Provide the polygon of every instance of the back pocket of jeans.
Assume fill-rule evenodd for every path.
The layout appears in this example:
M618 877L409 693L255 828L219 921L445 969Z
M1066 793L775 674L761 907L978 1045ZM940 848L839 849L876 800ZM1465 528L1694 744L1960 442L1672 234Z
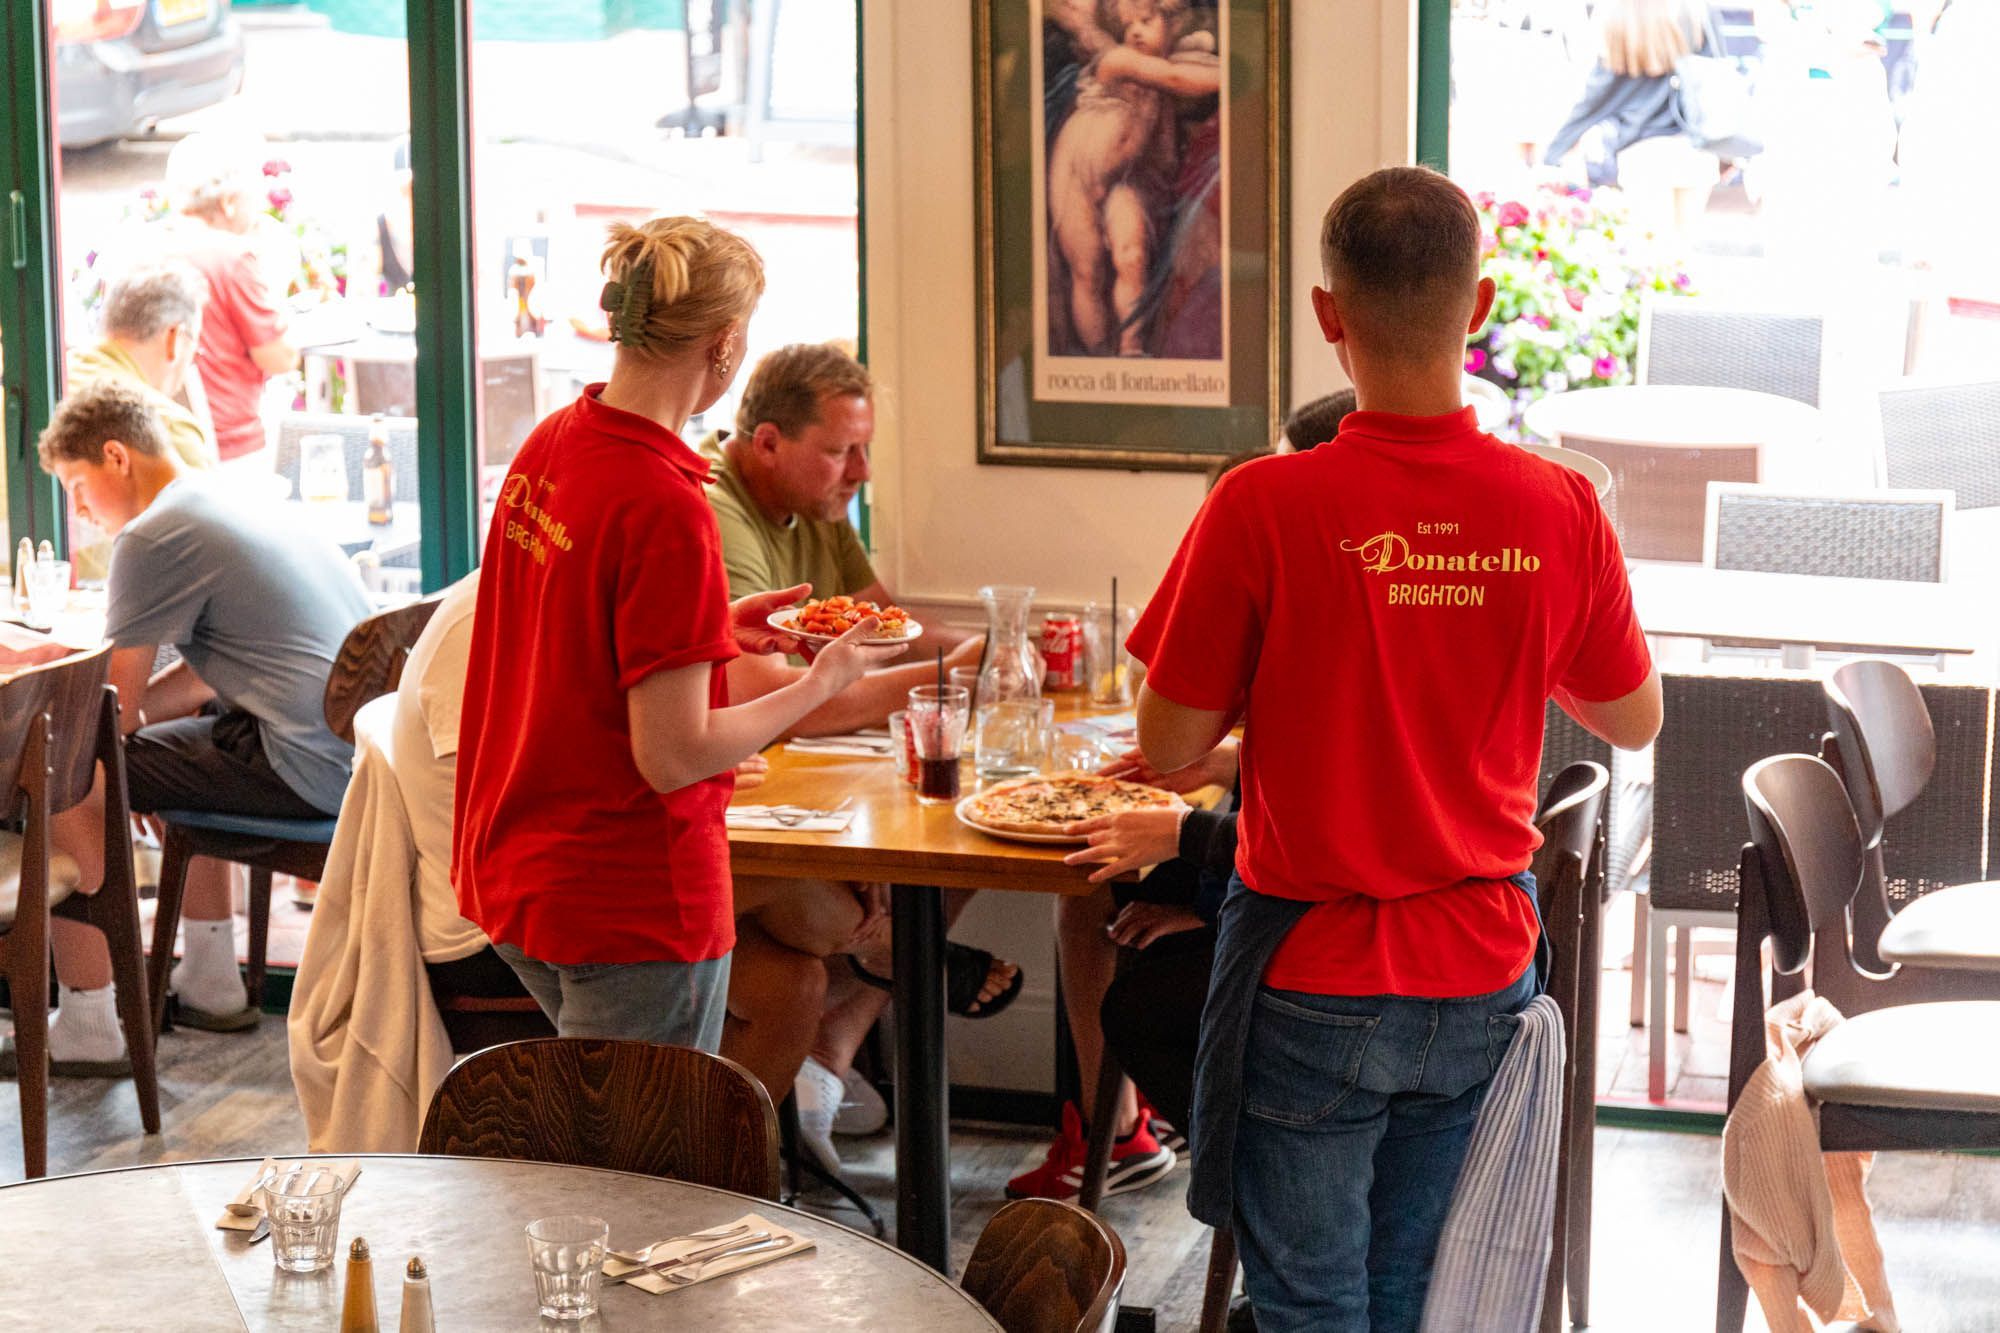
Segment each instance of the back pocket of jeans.
M1356 1088L1365 1051L1380 1017L1324 1013L1261 990L1258 994L1245 1052L1243 1078L1244 1112L1262 1121L1287 1126L1310 1126L1333 1114Z

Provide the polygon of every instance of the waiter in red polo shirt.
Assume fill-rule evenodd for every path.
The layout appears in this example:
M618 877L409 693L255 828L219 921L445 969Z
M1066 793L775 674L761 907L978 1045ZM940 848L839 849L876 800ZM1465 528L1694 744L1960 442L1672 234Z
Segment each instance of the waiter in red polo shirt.
M1332 204L1321 235L1325 285L1311 294L1318 319L1359 399L1331 444L1238 467L1209 495L1129 644L1150 667L1138 706L1140 744L1152 765L1167 773L1201 760L1239 719L1244 725L1237 875L1225 905L1197 1075L1190 1209L1210 1224L1234 1224L1259 1329L1389 1333L1418 1329L1434 1253L1481 1098L1538 983L1533 964L1540 936L1529 867L1545 701L1551 698L1596 735L1627 749L1648 744L1660 725L1660 687L1631 604L1620 546L1587 480L1480 431L1459 387L1465 337L1485 323L1495 286L1479 276L1481 229L1469 199L1440 174L1399 167L1364 177Z
M463 914L483 929L563 1035L637 1039L717 1050L723 1023L734 916L724 815L737 765L863 674L903 651L859 646L878 624L870 617L822 652L798 680L746 704L730 707L723 665L741 652L797 651L797 640L769 629L764 618L808 593L803 586L729 602L716 522L703 493L708 467L679 437L687 418L718 400L740 366L746 323L765 286L761 259L743 239L697 218L671 218L611 228L603 302L619 345L611 377L538 425L513 461L489 530L468 664L456 784L454 882Z

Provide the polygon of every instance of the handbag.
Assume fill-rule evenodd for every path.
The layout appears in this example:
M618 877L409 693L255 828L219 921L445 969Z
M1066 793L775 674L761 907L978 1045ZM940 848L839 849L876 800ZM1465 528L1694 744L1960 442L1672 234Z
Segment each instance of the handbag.
M1707 41L1699 53L1691 51L1676 60L1672 78L1674 115L1684 134L1697 147L1728 160L1743 160L1760 154L1765 146L1758 130L1755 89L1751 80L1723 50L1720 35L1714 25L1712 11L1703 5L1703 33Z

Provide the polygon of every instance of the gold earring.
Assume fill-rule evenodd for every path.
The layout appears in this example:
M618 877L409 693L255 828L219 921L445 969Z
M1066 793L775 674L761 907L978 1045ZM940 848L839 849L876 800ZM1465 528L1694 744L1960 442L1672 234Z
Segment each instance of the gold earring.
M726 382L733 364L731 353L733 349L731 343L726 343L718 348L713 360L712 366L717 379Z

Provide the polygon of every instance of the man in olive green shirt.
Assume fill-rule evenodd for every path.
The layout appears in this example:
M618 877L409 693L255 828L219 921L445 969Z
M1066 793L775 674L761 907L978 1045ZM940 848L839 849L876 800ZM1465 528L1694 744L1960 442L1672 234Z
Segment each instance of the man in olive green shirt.
M110 379L138 387L159 413L170 446L186 466L203 471L217 466L217 450L203 422L176 398L186 388L199 336L204 288L194 270L177 264L136 270L113 283L107 294L102 320L104 338L96 345L72 349L67 362L66 388L69 394Z
M736 433L704 444L716 480L707 493L718 521L732 597L808 584L819 599L842 594L883 605L892 603L847 517L848 506L870 475L868 453L873 431L872 383L866 369L836 346L799 344L773 351L753 370L738 408ZM884 991L865 986L834 956L844 953L882 976L889 970L888 931L880 929L885 886L737 877L733 888L739 917L722 1051L760 1074L776 1102L792 1070L804 1142L829 1169L839 1168L831 1133L844 1102L863 1104L874 1113L841 1124L862 1132L880 1125L881 1098L851 1070L854 1054L890 999ZM875 670L800 721L791 734L824 735L883 725L889 713L904 706L910 687L936 680L935 652L942 647L949 665L978 663L982 637L927 630L910 653L911 664ZM999 1012L1020 989L1018 966L954 943L946 957L958 1012L976 1017ZM730 698L740 702L777 690L805 669L776 658L743 655L727 665ZM946 893L946 920L954 921L971 895Z

